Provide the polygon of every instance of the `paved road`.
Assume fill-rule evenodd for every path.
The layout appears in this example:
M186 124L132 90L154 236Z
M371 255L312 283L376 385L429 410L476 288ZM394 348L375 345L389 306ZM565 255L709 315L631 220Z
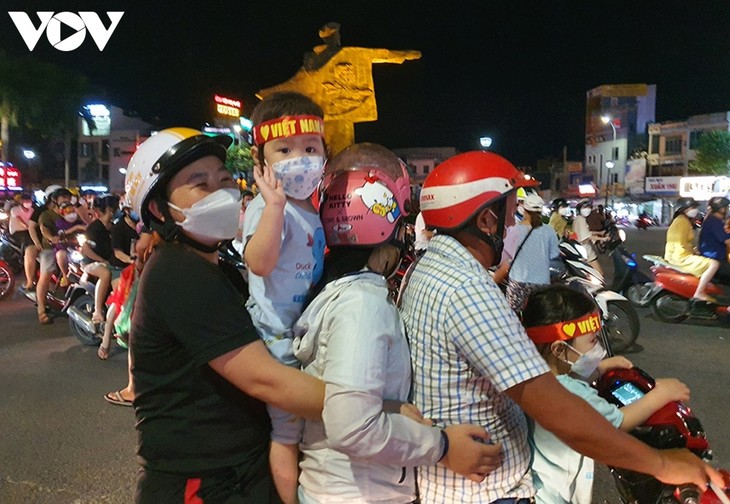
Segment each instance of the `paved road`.
M132 409L108 405L102 398L103 393L123 387L126 381L126 356L121 352L105 362L96 358L95 349L80 346L70 334L65 319L57 320L54 325L41 327L35 321L33 305L19 296L0 304L0 382L2 389L0 404L0 504L51 504L128 503L132 501L136 463L134 456L134 419ZM688 323L674 326L655 321L647 309L640 312L642 327L639 344L628 357L655 376L676 376L686 382L693 391L691 403L705 426L719 462L730 468L730 427L726 421L730 396L730 352L728 328ZM661 252L665 230L656 230L640 233L629 229L629 245L641 253ZM598 471L594 502L618 502L618 497L606 472Z

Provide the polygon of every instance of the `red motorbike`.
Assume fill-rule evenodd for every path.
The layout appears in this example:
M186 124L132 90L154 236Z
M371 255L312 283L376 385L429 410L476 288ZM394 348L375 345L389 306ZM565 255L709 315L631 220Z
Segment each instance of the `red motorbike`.
M706 290L707 294L715 299L714 303L699 301L692 298L699 282L699 278L681 269L666 262L662 257L653 255L644 255L643 258L655 265L650 268L654 276L654 281L644 295L642 302L646 304L650 304L653 314L660 320L671 323L679 323L690 317L700 319L713 320L717 319L727 321L730 317L730 286L717 283L711 283Z
M1 259L0 260L0 300L7 298L9 298L13 291L15 284L15 275L13 270L7 262Z
M703 428L699 420L688 406L680 402L672 402L657 411L642 425L633 430L631 434L646 444L658 449L686 448L705 461L712 460L712 453ZM610 467L611 471L623 502L634 504L718 504L724 502L710 487L704 493L692 484L678 486L665 484L648 475L618 468ZM616 406L623 407L637 400L654 388L655 384L654 379L639 368L609 370L601 377L596 385L599 395ZM730 472L721 469L725 482L725 488L730 487ZM730 490L725 490L725 497L730 496Z

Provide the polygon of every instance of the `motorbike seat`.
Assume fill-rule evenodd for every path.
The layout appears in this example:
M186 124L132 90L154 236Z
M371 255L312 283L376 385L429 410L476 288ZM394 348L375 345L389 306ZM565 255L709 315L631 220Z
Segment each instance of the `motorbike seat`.
M670 269L672 269L678 272L689 275L694 276L692 273L681 267L672 264L666 261L662 256L652 255L644 255L643 258L657 266L661 266Z

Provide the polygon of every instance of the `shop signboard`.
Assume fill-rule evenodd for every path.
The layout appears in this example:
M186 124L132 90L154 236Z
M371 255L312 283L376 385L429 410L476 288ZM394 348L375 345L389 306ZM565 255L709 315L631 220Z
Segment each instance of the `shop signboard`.
M676 176L670 177L645 177L645 193L661 196L677 196L679 193L680 177Z
M701 176L697 177L682 177L680 180L679 194L683 197L691 197L698 201L706 201L713 197L722 196L724 197L730 194L730 177L722 176Z
M0 162L0 191L21 191L21 176L19 170L10 164Z

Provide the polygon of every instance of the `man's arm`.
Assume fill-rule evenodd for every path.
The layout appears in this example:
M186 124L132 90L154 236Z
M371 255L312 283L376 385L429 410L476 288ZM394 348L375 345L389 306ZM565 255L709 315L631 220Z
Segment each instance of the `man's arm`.
M602 463L652 475L661 481L671 484L693 483L704 490L710 477L720 487L724 486L722 478L718 472L687 450L656 450L610 424L585 401L565 389L552 374L548 373L520 383L505 391L519 405L524 412L575 450Z
M296 369L282 364L272 357L263 342L259 340L251 343L222 355L209 362L210 367L238 388L247 394L271 405L301 417L320 420L323 407L325 386L323 382Z

